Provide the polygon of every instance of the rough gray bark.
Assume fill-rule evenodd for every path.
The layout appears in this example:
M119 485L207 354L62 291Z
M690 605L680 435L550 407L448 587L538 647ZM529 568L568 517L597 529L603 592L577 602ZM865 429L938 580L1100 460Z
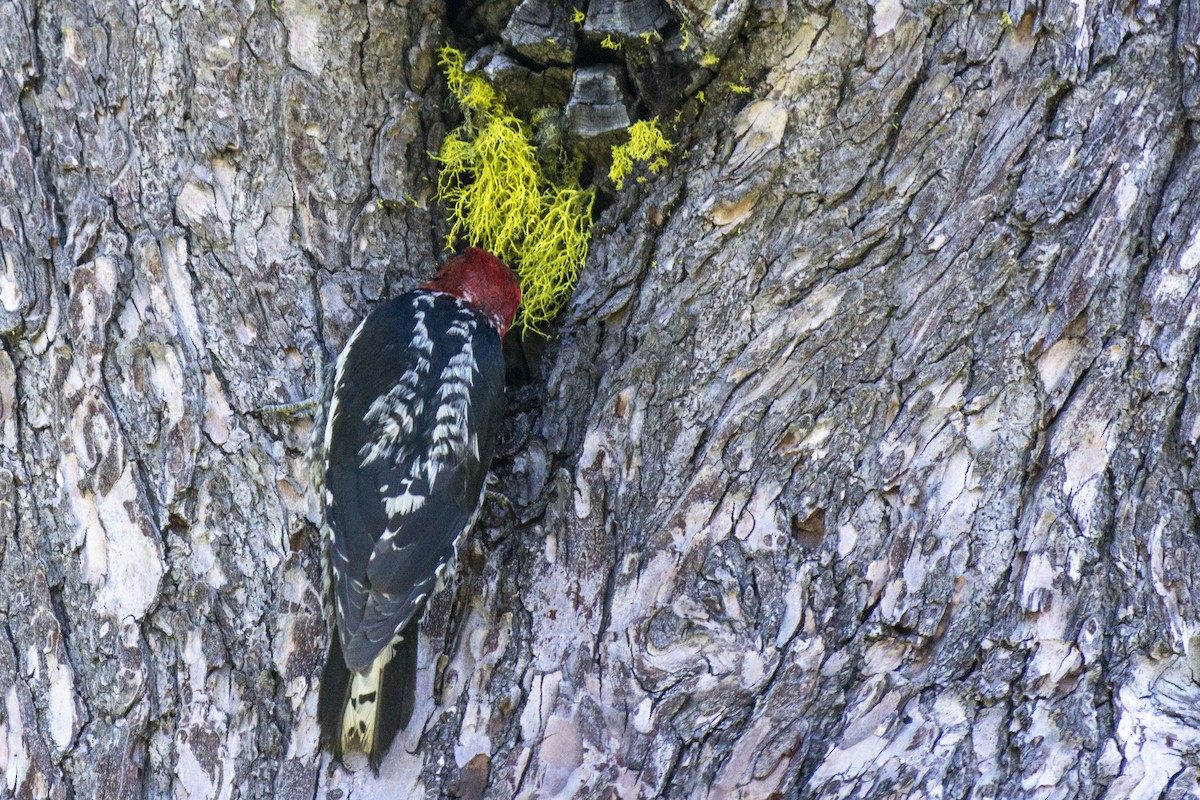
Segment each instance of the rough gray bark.
M308 427L247 412L313 390L312 350L335 350L370 304L428 272L436 249L428 157L443 126L432 53L447 35L433 5L319 0L206 4L18 1L0 4L0 604L0 794L18 797L868 797L1183 797L1200 790L1197 492L1200 161L1195 144L1200 7L1194 1L1140 6L1050 0L1042 5L683 3L676 9L722 61L705 94L685 106L686 139L664 175L623 192L601 218L581 287L519 395L496 471L511 508L493 505L465 553L460 591L437 598L426 632L453 620L451 635L423 638L417 717L379 776L333 768L318 755L313 717L322 640L314 521L301 458Z

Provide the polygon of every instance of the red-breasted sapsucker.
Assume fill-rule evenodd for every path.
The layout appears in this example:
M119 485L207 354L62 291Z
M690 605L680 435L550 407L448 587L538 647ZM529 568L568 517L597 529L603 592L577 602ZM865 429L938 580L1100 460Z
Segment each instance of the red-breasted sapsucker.
M355 329L335 363L323 429L317 428L319 459L315 466L323 477L325 518L322 534L326 612L332 636L321 680L318 710L322 744L339 759L348 749L362 749L376 771L397 732L405 727L414 709L418 623L426 602L454 569L458 547L479 515L487 473L504 412L505 365L500 342L512 323L521 297L517 280L509 268L488 252L472 247L448 260L432 280L375 308Z

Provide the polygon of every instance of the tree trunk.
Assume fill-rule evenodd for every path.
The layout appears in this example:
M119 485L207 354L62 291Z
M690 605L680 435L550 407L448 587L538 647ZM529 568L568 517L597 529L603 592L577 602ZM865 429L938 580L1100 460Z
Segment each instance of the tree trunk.
M514 341L510 419L493 472L507 503L491 502L462 559L457 591L438 595L423 629L417 712L376 776L353 759L345 770L318 752L314 713L325 632L319 601L318 508L304 476L308 422L252 415L254 407L299 399L315 390L314 353L328 360L369 307L430 273L441 243L430 159L446 125L434 50L451 35L438 4L293 0L203 3L0 2L0 518L0 795L27 798L740 797L1182 797L1200 791L1200 550L1197 545L1200 289L1200 158L1195 145L1200 5L1064 2L984 8L938 3L675 3L674 14L718 57L700 95L681 96L680 144L663 174L626 187L600 217L579 289L548 343ZM451 11L503 22L512 4Z

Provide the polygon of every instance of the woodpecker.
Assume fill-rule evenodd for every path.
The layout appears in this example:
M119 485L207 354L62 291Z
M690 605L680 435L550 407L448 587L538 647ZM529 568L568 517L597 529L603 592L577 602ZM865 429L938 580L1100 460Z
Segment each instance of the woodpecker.
M414 708L418 625L427 601L453 573L460 544L479 516L487 473L504 411L505 366L500 343L513 321L521 297L517 279L506 265L485 250L471 248L449 259L432 280L375 308L355 329L334 364L323 427L317 426L318 473L322 473L325 523L321 531L325 605L331 640L321 679L318 708L322 745L340 761L350 749L362 749L376 773L396 733L407 725Z

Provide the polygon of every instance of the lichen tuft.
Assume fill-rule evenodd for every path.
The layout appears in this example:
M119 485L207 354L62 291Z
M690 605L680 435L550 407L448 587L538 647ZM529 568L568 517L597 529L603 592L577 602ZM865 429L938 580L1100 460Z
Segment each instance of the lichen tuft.
M487 249L515 269L522 286L522 301L517 320L523 330L543 333L544 326L558 314L573 290L588 251L595 189L580 187L578 168L548 169L540 162L529 127L510 111L503 96L480 77L465 72L463 53L447 46L439 52L439 62L446 74L448 89L464 113L464 123L446 138L436 158L440 163L438 195L448 211L450 226L447 247L458 241Z
M667 164L664 154L669 153L675 146L665 137L658 124L658 116L650 120L639 121L628 128L629 141L624 144L613 146L612 151L613 162L609 172L609 177L618 191L623 188L624 180L632 171L636 161L647 162L651 172L657 174Z

